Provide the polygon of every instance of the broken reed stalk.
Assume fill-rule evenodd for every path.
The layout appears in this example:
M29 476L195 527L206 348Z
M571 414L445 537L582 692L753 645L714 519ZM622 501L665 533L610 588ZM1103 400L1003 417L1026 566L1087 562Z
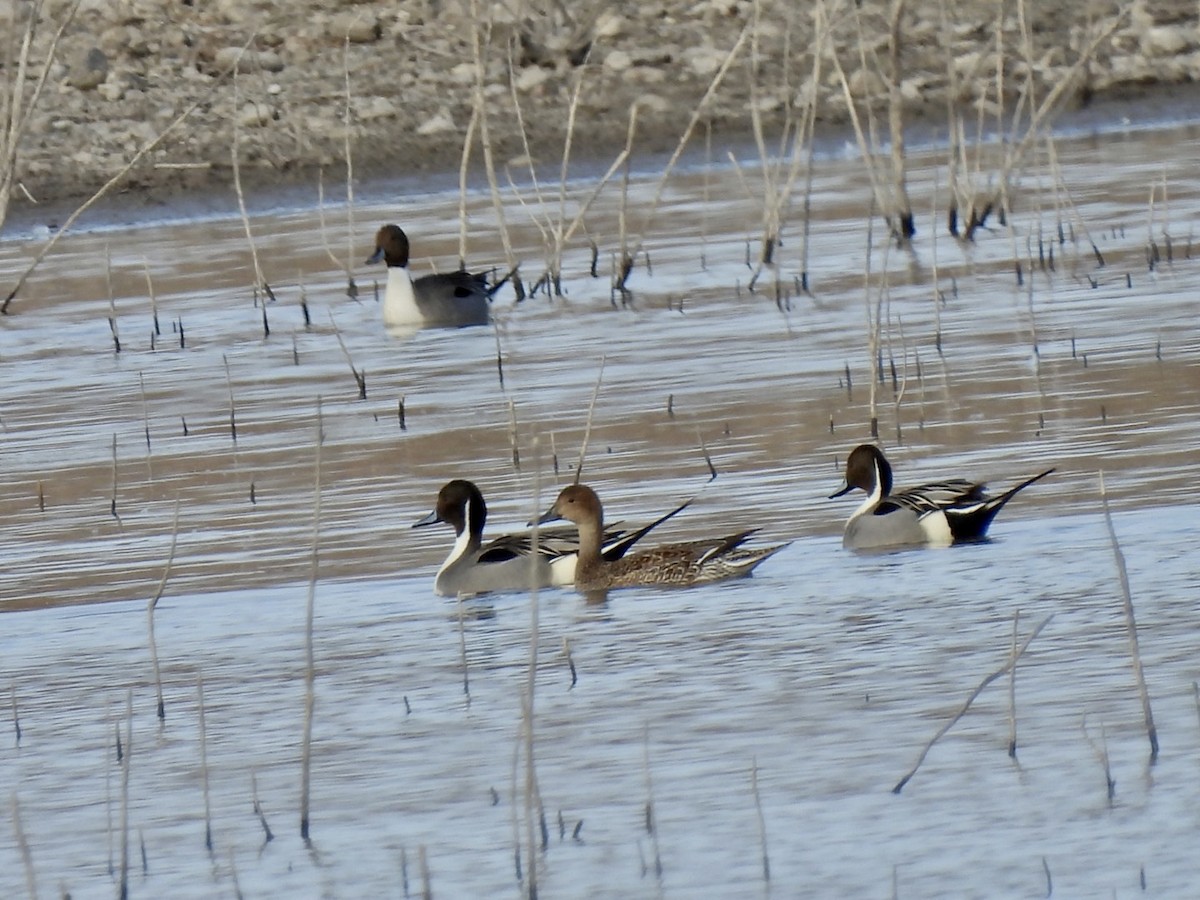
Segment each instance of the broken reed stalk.
M260 802L257 791L256 773L252 769L251 776L252 798L252 807L255 814L258 818L261 826L264 832L264 845L272 841L274 837L273 833L265 816L265 812Z
M1099 474L1100 492L1107 529L1110 537L1121 590L1132 664L1142 706L1144 721L1151 750L1150 761L1155 763L1159 750L1159 746L1139 648L1137 629L1130 586L1124 556L1120 548L1112 520L1102 470Z
M956 712L935 734L922 750L915 764L899 781L892 789L893 794L899 794L905 786L917 772L935 743L951 729L968 710L974 701L988 685L1012 669L1033 641L1053 618L1052 614L1042 620L1014 653L1010 653L1008 661L999 669L986 676L975 688Z
M146 463L147 465L147 481L153 481L151 439L148 412L148 405L146 397L144 373L139 371L139 380L142 405L144 431L147 449Z
M1102 719L1100 727L1100 742L1098 743L1093 739L1086 725L1087 718L1085 714L1081 720L1080 726L1086 740L1103 769L1106 785L1106 796L1109 807L1111 808L1115 799L1115 792L1116 782L1112 775L1110 756L1108 752L1106 730Z
M509 429L508 435L510 442L511 458L514 470L520 473L520 457L518 427L515 405L515 401L512 397L508 397Z
M165 720L165 710L160 669L155 637L154 614L157 605L163 594L170 575L176 550L178 534L180 501L177 495L175 505L171 541L163 574L155 594L147 604L149 643L157 699L156 714L160 721Z
M246 207L240 176L240 131L239 116L236 111L239 107L239 83L235 67L233 79L235 113L232 117L233 121L231 152L232 172L235 191L240 216L250 251L255 277L255 295L260 288L266 295L263 299L264 309L264 330L266 330L266 320L265 305L268 298L273 301L275 297L263 274Z
M38 106L49 75L56 61L58 46L63 35L74 19L81 5L81 0L72 3L44 51L44 57L31 90L27 94L26 87L31 75L31 54L41 20L43 2L38 0L28 6L28 14L16 59L13 59L14 35L4 41L4 54L0 64L5 76L0 85L0 230L3 229L14 187L20 187L28 198L28 191L16 181L20 145L32 117Z
M143 256L143 266L147 284L147 291L151 309L153 329L151 337L151 349L155 349L156 339L161 333L161 328L158 314L156 293L154 287L150 270L147 259Z
M108 320L113 341L115 354L120 354L122 348L120 338L114 291L112 283L112 269L110 248L106 243L105 248L105 274L106 286L109 303L109 315Z
M334 318L332 310L329 310L329 316L335 337L350 368L358 389L358 399L367 400L366 374L365 369L360 371L355 365Z
M575 470L573 483L579 484L594 419L594 412L602 382L603 374L607 356L602 356L596 382L589 405L583 441L580 449L580 453Z
M313 531L311 549L311 564L306 606L305 633L305 697L301 761L300 836L308 844L310 832L310 795L312 727L315 702L315 669L313 639L313 626L316 586L319 564L319 545L321 502L321 449L324 435L322 417L321 401L318 396L316 423L316 434L314 471Z
M128 689L127 694L126 721L126 744L121 764L122 783L121 788L121 813L120 817L121 839L121 846L118 895L121 900L128 898L129 850L129 791L130 771L132 760L132 724L133 718L132 689Z
M767 840L766 825L758 785L758 773L756 757L752 760L751 777L751 790L754 799L762 854L762 867L764 882L770 882L770 867Z
M201 777L204 808L205 836L205 848L211 855L213 851L211 816L211 809L207 752L206 712L204 696L203 677L201 672L197 674L197 693L200 751Z
M10 796L11 803L14 835L20 852L25 876L26 888L29 897L35 900L39 897L37 879L30 846L21 820L19 800L15 789Z
M114 432L112 436L111 446L112 466L112 489L110 501L110 514L117 522L119 528L124 527L117 509L118 473L117 442L117 436Z
M84 213L113 189L148 154L189 118L195 110L210 103L217 87L237 66L243 52L258 35L252 34L242 46L237 61L213 79L206 94L187 107L152 140L138 149L122 169L110 178L104 185L72 212L51 237L41 248L23 272L0 306L0 315L7 315L9 307L32 273L58 242ZM9 192L3 191L0 195L7 198ZM0 172L1 180L4 172Z

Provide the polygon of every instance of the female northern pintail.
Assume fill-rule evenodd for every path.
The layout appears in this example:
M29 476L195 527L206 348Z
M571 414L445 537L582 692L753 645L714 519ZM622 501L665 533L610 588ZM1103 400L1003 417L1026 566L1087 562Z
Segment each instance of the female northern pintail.
M456 542L435 578L435 592L441 596L502 591L529 590L535 583L538 587L571 585L574 580L579 547L579 532L573 527L539 528L535 555L532 532L503 535L484 544L482 536L487 516L487 508L481 492L471 481L456 479L447 483L439 492L434 510L412 526L419 527L445 521L456 530ZM632 531L625 531L618 525L605 532L601 554L608 559L619 559L635 543L651 530L687 507L688 501L653 522Z
M892 493L893 480L891 467L881 450L873 445L863 444L853 450L847 460L844 486L830 497L840 497L855 488L861 488L869 496L846 522L843 543L846 548L865 549L917 544L946 545L983 539L992 520L1009 500L1024 488L1050 474L1055 469L1049 469L994 497L987 497L984 484L963 479L948 479Z
M750 574L757 565L787 545L783 544L762 548L740 548L757 529L748 530L714 539L669 544L614 560L606 559L602 552L603 516L602 505L595 491L585 485L575 484L563 489L554 503L538 521L544 522L562 518L575 523L579 530L579 557L575 572L574 584L580 591L601 591L612 588L651 584L686 586Z
M412 279L407 267L410 253L408 237L398 225L384 225L376 233L376 249L366 263L377 263L382 257L387 267L387 281L383 309L384 324L396 326L440 325L463 326L488 324L490 318L490 298L496 287L489 288L487 275L469 273L464 270L447 273L435 273Z

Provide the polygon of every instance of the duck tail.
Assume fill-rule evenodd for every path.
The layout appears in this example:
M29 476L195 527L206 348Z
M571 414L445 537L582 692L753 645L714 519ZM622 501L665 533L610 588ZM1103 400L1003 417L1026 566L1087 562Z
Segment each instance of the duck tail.
M1016 485L1003 493L966 508L946 510L954 541L971 541L983 539L991 523L1008 501L1025 488L1054 472L1055 468L1050 468Z

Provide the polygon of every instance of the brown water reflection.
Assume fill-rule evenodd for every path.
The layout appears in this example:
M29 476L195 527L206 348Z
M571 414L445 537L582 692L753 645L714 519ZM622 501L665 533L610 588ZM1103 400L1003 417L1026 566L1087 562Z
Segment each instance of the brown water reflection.
M426 331L401 341L383 331L371 287L381 271L356 270L363 297L350 301L311 211L262 216L254 225L265 270L280 299L263 314L247 287L253 276L240 222L212 221L97 231L68 237L0 329L4 545L0 608L148 597L162 574L177 497L181 533L169 589L186 593L283 583L308 577L318 401L323 419L322 578L393 575L434 564L446 536L410 534L406 525L451 475L475 477L494 501L497 525L526 519L539 457L545 491L574 463L599 363L606 362L588 469L613 506L634 516L698 491L707 476L701 442L723 475L679 527L684 535L708 518L765 525L772 537L837 533L846 510L824 501L840 455L868 435L864 206L867 189L860 162L823 160L815 182L811 296L790 295L790 313L746 291L746 237L757 233L757 208L730 173L694 169L676 176L646 243L653 268L634 273L635 309L612 309L606 278L587 278L588 249L577 245L566 257L567 298L504 304L493 330ZM1197 137L1180 129L1060 142L1062 178L1078 216L1056 211L1042 173L1031 173L1020 188L1011 234L1000 228L963 247L926 225L912 254L874 248L872 302L886 289L885 383L880 386L880 430L904 477L916 479L951 469L1008 480L1049 462L1060 475L1023 498L1005 517L1095 507L1095 470L1105 468L1114 497L1129 506L1168 503L1194 480L1197 349L1192 228L1200 188L1185 165ZM403 219L420 256L451 266L456 249L456 197L430 196L361 208L357 262L377 221ZM472 260L501 260L487 198L474 196L470 205ZM615 244L616 197L597 205L587 224L605 258ZM510 209L515 243L531 276L541 255L537 231ZM790 287L801 270L799 226L793 224L782 248L781 284ZM916 158L914 205L929 206L939 158ZM33 238L0 244L0 271L14 272L37 245ZM1148 219L1147 192L1165 179L1171 203ZM106 254L122 351L115 354L106 284ZM368 382L363 402L336 334ZM1170 238L1171 260L1147 269L1149 242L1164 252ZM146 269L153 278L159 334L147 295ZM514 469L510 431L515 417L520 470ZM906 383L897 409L891 366ZM1015 283L1014 256L1023 262L1024 285ZM497 375L496 343L503 357L504 387Z

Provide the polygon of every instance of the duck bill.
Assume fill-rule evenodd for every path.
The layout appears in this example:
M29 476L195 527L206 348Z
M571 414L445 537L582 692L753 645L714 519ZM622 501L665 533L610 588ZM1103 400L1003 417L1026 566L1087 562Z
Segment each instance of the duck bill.
M379 262L383 257L384 251L382 247L377 247L373 254L365 261L365 264L374 264Z
M553 521L557 521L562 519L555 506L551 506L548 510L535 520L531 520L527 525L541 525Z
M440 521L437 511L433 510L421 519L413 523L412 527L414 528L427 526L435 524Z
M853 490L853 486L847 483L845 483L841 489L830 495L828 499L834 499L843 496Z

